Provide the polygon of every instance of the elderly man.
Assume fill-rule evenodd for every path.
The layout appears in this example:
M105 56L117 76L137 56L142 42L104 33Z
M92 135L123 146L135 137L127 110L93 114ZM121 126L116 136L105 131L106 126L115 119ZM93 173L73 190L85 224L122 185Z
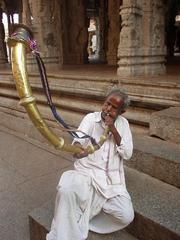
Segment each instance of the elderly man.
M63 174L58 185L57 190L58 190L56 199L54 216L50 232L47 236L46 240L83 240L87 239L89 230L99 233L104 234L116 231L124 228L133 220L134 216L133 208L130 196L126 189L123 164L123 160L127 160L131 157L133 148L132 137L128 122L121 114L124 113L129 103L128 96L119 90L113 90L107 97L102 107L102 111L87 114L82 121L79 127L80 130L91 136L98 141L100 137L103 133L106 126L109 128L109 133L108 138L101 148L92 154L86 156L85 148L90 144L89 139L74 139L73 143L82 147L82 153L76 155L76 160L74 164L74 170L68 171Z

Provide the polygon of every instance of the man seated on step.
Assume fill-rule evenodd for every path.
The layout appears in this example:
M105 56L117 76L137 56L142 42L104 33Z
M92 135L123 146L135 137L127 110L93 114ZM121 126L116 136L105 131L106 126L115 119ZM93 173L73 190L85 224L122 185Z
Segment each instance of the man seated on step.
M107 97L102 107L102 111L87 114L82 121L79 127L80 130L95 138L97 142L103 133L106 126L108 126L109 130L108 138L99 150L85 157L86 153L84 149L90 144L89 139L74 139L73 144L82 145L82 153L76 155L77 159L74 164L74 170L66 171L61 177L57 189L57 193L55 205L55 210L50 232L45 239L50 240L83 240L87 239L89 230L103 234L110 233L124 228L133 220L134 216L133 208L130 196L126 188L123 164L123 160L127 160L131 157L133 148L132 137L128 122L121 114L124 113L129 103L128 96L117 88L111 92Z

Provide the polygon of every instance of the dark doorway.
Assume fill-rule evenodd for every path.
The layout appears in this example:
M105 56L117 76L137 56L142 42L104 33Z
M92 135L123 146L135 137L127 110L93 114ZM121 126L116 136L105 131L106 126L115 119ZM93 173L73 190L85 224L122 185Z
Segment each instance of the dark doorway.
M166 26L165 31L166 35L165 37L167 49L167 58L168 60L173 58L175 56L180 56L180 1L178 0L170 0L172 1L167 1L166 20Z
M87 0L86 5L86 16L88 23L88 30L87 28L88 34L88 42L87 47L88 59L88 63L92 64L101 63L106 63L106 48L107 28L107 20L108 16L107 12L108 12L107 4L108 0Z

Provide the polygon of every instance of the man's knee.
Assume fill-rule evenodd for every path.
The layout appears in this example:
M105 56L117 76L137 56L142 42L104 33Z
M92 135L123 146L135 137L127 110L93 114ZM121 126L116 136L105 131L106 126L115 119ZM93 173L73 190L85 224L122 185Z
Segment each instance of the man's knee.
M118 212L115 217L117 217L115 218L119 221L125 226L129 225L133 220L134 218L134 212L133 208L129 208L131 209L125 209L121 212Z
M112 216L124 226L124 227L128 225L133 221L134 217L134 212L132 204L130 200L128 198L126 202L126 200L121 202L122 201L116 201L115 199L115 202L112 201L105 206L103 208L104 212L111 215Z
M123 226L124 224L124 227L128 225L133 221L134 217L134 212L133 208L124 208L126 209L121 209L121 211L118 211L118 210L114 212L105 212L111 215L116 218L116 220L120 222Z

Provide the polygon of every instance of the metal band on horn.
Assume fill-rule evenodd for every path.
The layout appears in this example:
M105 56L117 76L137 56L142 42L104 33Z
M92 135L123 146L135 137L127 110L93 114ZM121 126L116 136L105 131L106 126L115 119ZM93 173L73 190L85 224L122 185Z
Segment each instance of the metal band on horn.
M19 95L20 100L20 104L25 108L31 120L36 127L40 132L50 143L54 145L56 149L59 149L63 151L74 153L81 153L82 149L76 145L66 144L63 138L56 135L47 125L43 119L38 109L36 104L36 100L32 93L32 90L29 82L28 77L26 62L26 54L27 50L31 50L29 44L33 39L33 35L31 31L27 26L20 24L15 24L13 28L13 33L8 39L8 44L11 48L12 71L16 86L17 91ZM85 150L89 155L99 149L106 140L108 135L108 128L106 128L98 143L93 145L89 145Z

